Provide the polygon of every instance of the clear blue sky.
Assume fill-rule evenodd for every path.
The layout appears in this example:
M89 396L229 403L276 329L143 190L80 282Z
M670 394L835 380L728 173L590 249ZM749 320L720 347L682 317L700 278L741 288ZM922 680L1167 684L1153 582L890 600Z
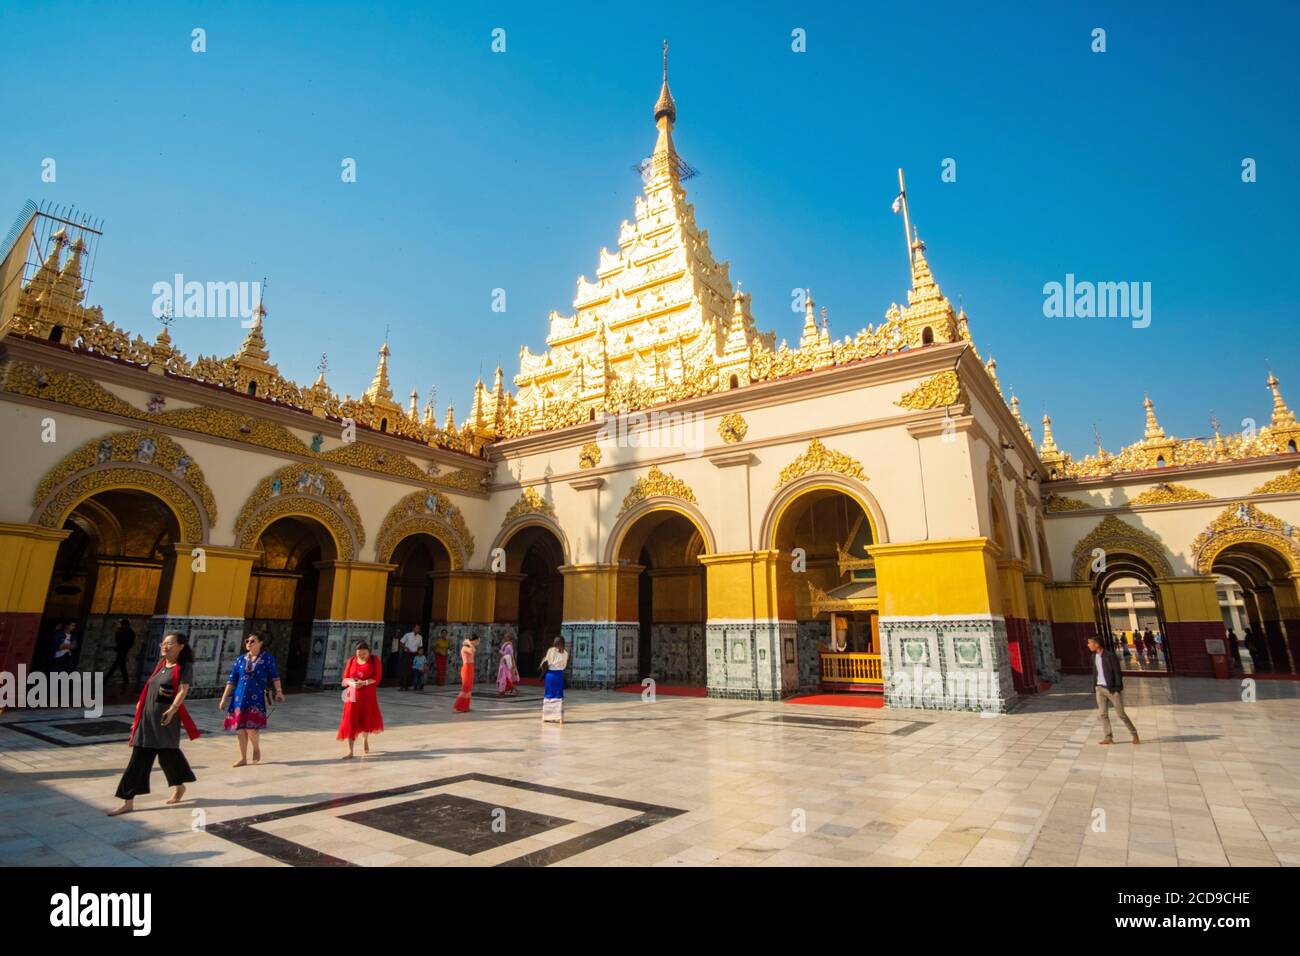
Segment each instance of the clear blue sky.
M585 6L336 4L4 4L0 9L0 74L7 106L0 160L0 216L6 227L26 198L74 204L106 219L92 297L115 322L153 337L152 285L179 272L199 281L269 280L267 341L283 373L310 382L321 351L329 352L333 387L357 396L367 385L389 324L395 392L437 385L440 418L449 396L464 415L478 370L516 372L520 344L541 350L549 310L570 311L578 274L594 275L599 248L613 246L640 186L632 165L651 150L662 37L669 37L679 151L701 174L687 185L715 252L751 293L759 325L796 341L801 318L790 310L791 288L810 286L837 337L878 321L908 285L900 222L890 212L898 165L906 168L913 212L943 291L966 304L977 345L997 357L1002 385L1014 387L1039 439L1041 407L1048 403L1061 445L1079 455L1090 449L1094 421L1111 451L1141 437L1143 390L1149 390L1168 432L1205 435L1212 408L1228 428L1248 415L1267 420L1266 360L1300 407L1294 226L1300 218L1296 111L1298 8L1294 3L965 3L805 5L607 4L600 20ZM1081 279L1152 282L1152 326L1134 330L1125 319L1044 319L1042 286L1070 272ZM187 354L233 352L244 334L235 319L180 319L172 332ZM357 159L358 183L340 182L342 158ZM1242 158L1258 160L1258 183L1241 183ZM207 29L207 53L190 52L192 28ZM1107 53L1090 52L1092 28L1107 29ZM57 159L57 183L40 182L43 158ZM939 181L944 157L957 160L957 183ZM507 53L490 52L494 27L506 29ZM807 53L791 52L793 28L807 30ZM495 287L507 290L507 313L489 310Z

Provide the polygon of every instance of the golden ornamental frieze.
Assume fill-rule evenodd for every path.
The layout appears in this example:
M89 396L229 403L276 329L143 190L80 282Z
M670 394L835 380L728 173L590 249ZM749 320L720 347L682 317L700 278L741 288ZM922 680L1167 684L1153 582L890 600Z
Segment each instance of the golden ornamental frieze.
M738 413L729 413L720 420L718 427L718 433L725 443L734 444L743 441L748 431L748 425L745 419Z
M947 370L936 374L908 392L894 402L895 405L912 410L926 410L968 404L969 399L956 371Z
M991 489L999 489L1001 486L1002 473L995 458L991 454L986 465L986 477Z
M1139 505L1177 503L1190 502L1210 499L1212 496L1204 492L1181 485L1169 483L1160 483L1132 498L1130 504Z
M429 480L429 476L404 455L393 451L379 448L360 441L344 443L319 455L322 460L359 469L423 482Z
M1255 489L1250 493L1260 494L1300 493L1300 466L1282 475L1277 476Z
M553 518L555 517L555 509L552 503L548 501L532 487L523 490L519 498L506 513L502 523L502 527L527 514L537 513Z
M600 462L602 455L599 445L595 442L588 442L581 446L579 453L578 464L580 469L590 469L596 467Z
M425 476L425 480L447 487L467 491L484 491L486 486L485 473L469 469L459 469L447 474L436 474Z
M1135 555L1145 561L1157 578L1173 576L1173 570L1162 541L1152 533L1123 521L1114 515L1108 515L1087 535L1076 544L1073 550L1073 581L1087 582L1091 565L1096 558L1094 551L1099 549L1108 562L1118 555L1130 554Z
M202 470L182 446L166 435L150 430L133 430L113 433L88 441L62 459L39 482L32 500L33 506L41 506L64 483L73 477L94 470L102 472L109 466L115 466L115 473L139 470L144 474L152 474L165 483L182 485L190 491L201 504L208 528L216 521L215 498L204 477ZM107 490L101 481L89 483L99 490ZM42 515L50 514L51 505L47 503L42 508ZM150 479L151 490L158 488L158 482ZM191 530L200 526L201 522L191 522Z
M841 452L826 448L819 439L813 438L810 442L807 450L788 465L780 472L775 487L780 488L809 474L818 473L832 473L866 482L868 477L862 464L855 459Z
M318 465L305 463L285 466L262 478L246 500L235 523L235 535L242 548L254 548L258 537L269 523L268 517L295 513L294 508L301 508L327 525L338 540L341 560L354 560L365 540L364 529L358 512L350 494L339 478L333 472Z
M620 516L642 501L654 497L671 497L681 499L693 504L698 504L696 496L685 482L668 473L662 472L657 465L652 465L647 475L637 480L625 496L619 512Z
M58 487L53 494L39 503L32 522L44 527L61 528L77 504L98 493L121 489L141 490L156 496L168 506L177 519L181 541L187 544L200 544L206 540L205 527L211 529L212 520L205 521L193 499L173 474L138 465L117 465L109 463L105 468L97 466L77 475Z
M376 560L381 563L388 562L401 540L413 534L428 534L441 541L448 550L453 570L462 569L474 552L475 543L462 514L448 495L429 488L423 491L412 492L401 499L386 514L376 538Z
M1279 554L1287 561L1292 571L1300 570L1300 534L1294 526L1246 502L1241 502L1226 509L1213 519L1207 527L1192 543L1191 548L1198 574L1211 574L1215 558L1225 549L1236 544L1251 544L1262 545Z
M1047 493L1043 499L1044 509L1049 513L1057 513L1086 510L1091 510L1093 506L1087 502L1056 493Z

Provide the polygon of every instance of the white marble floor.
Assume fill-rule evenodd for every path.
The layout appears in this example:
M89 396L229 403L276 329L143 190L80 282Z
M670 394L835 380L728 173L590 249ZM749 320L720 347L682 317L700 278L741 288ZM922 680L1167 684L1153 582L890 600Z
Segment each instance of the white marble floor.
M273 713L261 765L234 769L235 742L222 731L215 700L194 702L203 737L184 748L199 779L180 806L164 807L167 787L156 769L152 794L137 801L138 813L106 818L128 752L121 731L131 708L111 707L93 727L66 713L10 711L0 718L0 865L891 865L1297 865L1300 853L1300 684L1260 681L1248 703L1236 681L1130 678L1125 698L1145 742L1133 747L1117 723L1117 744L1103 748L1089 679L1071 678L1009 716L989 717L961 713L760 703L570 691L565 725L542 725L536 687L518 701L498 701L486 687L469 715L452 714L453 689L380 693L388 731L372 739L372 755L345 762L334 734L341 705L337 693L295 694Z

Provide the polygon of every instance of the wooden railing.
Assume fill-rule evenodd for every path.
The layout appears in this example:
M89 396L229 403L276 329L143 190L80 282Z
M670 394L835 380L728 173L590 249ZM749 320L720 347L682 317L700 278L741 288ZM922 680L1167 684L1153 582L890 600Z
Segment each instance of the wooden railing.
M827 683L847 683L852 684L883 683L881 656L877 654L853 653L830 653L824 652L820 654L821 680Z

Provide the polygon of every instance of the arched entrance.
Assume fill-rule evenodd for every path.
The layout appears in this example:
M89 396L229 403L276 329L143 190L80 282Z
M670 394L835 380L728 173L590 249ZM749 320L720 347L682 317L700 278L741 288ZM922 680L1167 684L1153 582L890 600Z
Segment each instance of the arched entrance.
M314 518L302 515L292 515L276 519L265 527L255 541L254 549L263 552L254 562L249 584L245 612L247 628L265 635L268 650L274 654L286 688L300 688L305 682L310 654L313 622L318 617L329 618L328 595L320 592L319 562L336 560L337 552L333 536L323 524ZM316 613L323 597L326 607L323 614ZM238 648L227 648L237 654Z
M566 563L563 543L551 528L539 523L526 525L513 531L502 545L506 554L506 568L510 577L498 584L496 620L500 622L514 621L517 625L516 653L519 672L524 677L534 677L546 650L560 633L563 614L564 580L559 569ZM517 583L517 598L512 586Z
M1173 673L1174 664L1160 590L1156 582L1157 573L1144 558L1135 554L1113 553L1107 551L1104 570L1093 572L1091 578L1094 612L1097 631L1104 646L1116 652L1125 671L1159 671ZM1142 639L1148 629L1152 632L1154 648Z
M450 554L443 542L430 533L416 532L403 537L395 546L386 563L397 566L389 575L384 614L385 648L391 648L394 640L407 633L416 625L420 625L424 651L431 654L431 645L437 630L447 623L449 572L452 566ZM384 683L397 684L400 677L400 659L386 653Z
M125 662L131 683L137 680L142 651L147 645L151 617L163 613L161 587L167 562L176 560L173 545L181 539L178 518L162 499L140 490L118 489L96 493L74 506L62 525L72 533L59 544L33 659L33 668L109 672L116 659L115 633L122 618L127 620L135 638ZM62 639L56 632L66 620L74 623L75 652L54 658ZM122 683L121 670L106 677L110 687Z
M1224 631L1232 631L1238 642L1238 652L1233 657L1245 673L1265 675L1295 675L1300 661L1300 599L1295 578L1289 576L1291 568L1285 557L1267 544L1247 541L1230 545L1216 554L1211 567L1212 572L1235 583L1241 589L1242 607L1235 620L1228 609L1224 607Z
M706 575L699 558L707 549L704 534L694 520L681 511L668 507L654 507L641 514L627 528L615 553L618 564L639 568L637 583L638 677L652 677L659 685L701 687L707 686L705 625L707 616Z
M867 547L880 541L871 517L857 499L837 487L813 486L790 499L775 519L770 546L782 554L776 565L779 619L796 622L799 687L881 691L883 683L878 618L878 592L874 560Z

